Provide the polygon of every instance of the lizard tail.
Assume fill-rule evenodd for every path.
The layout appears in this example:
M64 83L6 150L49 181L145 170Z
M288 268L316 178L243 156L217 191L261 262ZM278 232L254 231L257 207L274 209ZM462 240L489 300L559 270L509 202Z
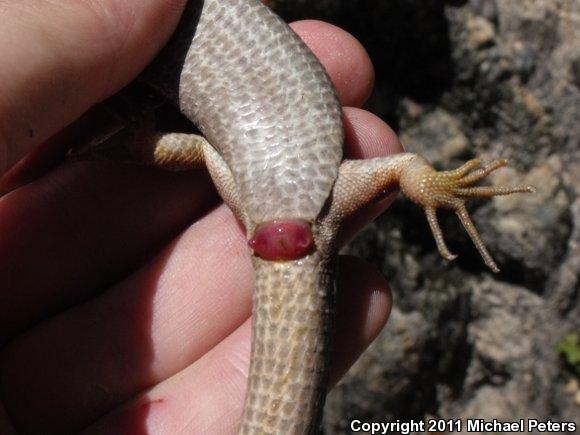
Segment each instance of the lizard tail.
M314 434L318 433L327 386L329 346L334 319L335 291L330 272L331 266L321 261L319 253L295 261L273 262L254 258L257 286L254 297L253 328L254 332L248 390L239 435L280 434Z

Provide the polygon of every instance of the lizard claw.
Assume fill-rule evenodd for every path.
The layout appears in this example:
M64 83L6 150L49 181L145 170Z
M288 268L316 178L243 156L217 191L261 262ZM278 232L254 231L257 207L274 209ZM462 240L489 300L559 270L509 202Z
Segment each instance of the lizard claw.
M499 269L486 247L470 217L465 205L466 198L486 198L520 192L535 192L535 187L527 185L505 186L483 186L471 187L476 183L484 178L497 169L509 165L506 159L497 159L483 165L480 159L470 160L459 168L449 171L437 171L424 159L418 158L401 174L400 185L404 194L425 209L426 216L441 256L448 261L455 259L456 255L451 253L445 243L441 229L438 222L436 212L437 208L445 208L453 210L466 230L485 263L492 271L498 273Z

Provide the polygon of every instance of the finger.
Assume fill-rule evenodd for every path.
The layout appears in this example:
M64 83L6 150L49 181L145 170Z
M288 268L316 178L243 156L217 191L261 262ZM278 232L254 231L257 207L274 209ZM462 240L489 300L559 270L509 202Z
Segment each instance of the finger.
M99 110L98 105L83 114L80 118L37 146L22 158L0 177L0 197L20 187L33 181L65 161L66 154L70 150L72 145L90 143L95 137L95 133L101 131L101 127L107 128L107 122L106 117L111 115Z
M347 107L345 111L345 158L360 159L386 156L404 151L402 145L394 131L383 121L375 115L362 109ZM396 192L384 197L375 203L356 212L353 217L343 224L340 236L340 243L345 244L349 241L368 223L384 212L396 197Z
M334 351L331 361L330 386L334 386L339 381L367 347L371 344L385 326L392 308L392 296L389 285L382 274L372 265L359 258L349 256L342 257L338 274L339 292L337 304L337 314Z
M0 200L0 258L10 258L9 262L0 263L0 282L12 282L11 288L0 289L0 340L52 313L85 300L109 282L119 278L123 270L134 268L151 245L157 245L175 233L191 219L201 214L214 203L216 197L207 191L208 181L194 176L170 174L166 176L137 168L92 162L61 166L46 176ZM369 157L395 149L396 139L393 132L379 119L363 111L346 108L347 154L363 157ZM334 43L347 48L349 43L342 40L346 33L335 34ZM366 80L355 80L351 83L354 88L363 86ZM150 212L158 219L145 226ZM344 73L337 64L330 69L339 75ZM26 274L21 271L35 268L35 274ZM325 54L321 53L323 63L327 61ZM196 198L191 203L183 198Z
M0 282L11 283L0 287L0 343L24 328L46 317L89 298L137 267L160 246L205 212L219 200L207 176L203 172L167 173L130 165L84 162L63 166L40 179L0 199L0 259Z
M209 350L250 316L253 276L245 237L229 210L223 206L192 227L145 268L124 281L99 298L62 313L11 344L0 355L0 392L16 425L34 433L46 428L47 433L73 433L115 405L180 370Z
M352 107L345 107L344 110L345 117L344 121L345 139L345 158L350 159L363 159L379 157L387 155L399 153L403 151L403 147L396 134L388 125L377 116L365 110Z
M249 363L251 328L248 320L223 341L191 366L155 387L134 401L107 416L83 433L88 434L129 433L153 433L157 434L190 433L221 434L234 433L241 414ZM341 258L341 277L351 277L339 282L337 325L346 325L337 330L335 347L339 349L332 358L331 375L332 382L336 382L350 365L378 334L384 325L390 312L391 299L387 284L374 267L352 258Z
M293 23L292 27L322 62L325 68L330 75L334 84L338 91L343 105L348 106L361 106L371 94L374 83L374 69L367 52L357 39L340 28L324 22L312 20L307 20Z
M136 3L107 0L96 2L62 0L47 2L28 2L8 1L2 2L2 25L0 29L0 52L3 60L0 64L0 168L0 174L15 163L35 146L78 117L92 105L119 89L140 71L167 40L178 20L180 12L185 2L181 0L164 1L150 0Z

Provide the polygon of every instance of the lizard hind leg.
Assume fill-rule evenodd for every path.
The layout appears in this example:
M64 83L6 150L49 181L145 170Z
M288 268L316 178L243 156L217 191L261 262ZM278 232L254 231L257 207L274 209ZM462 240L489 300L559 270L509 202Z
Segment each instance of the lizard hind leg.
M151 166L170 171L182 171L207 168L217 190L224 201L243 222L247 224L241 205L239 193L233 176L228 166L215 149L203 136L191 133L165 132L155 131L151 123L145 123L137 128L120 128L104 139L69 153L69 160L112 160Z
M520 192L535 192L534 187L525 185L509 186L487 186L473 187L473 185L497 169L507 165L507 161L503 159L494 160L485 164L479 159L472 159L457 169L446 171L437 171L422 157L414 154L405 153L367 160L345 160L339 170L339 175L333 189L333 199L328 216L329 221L339 226L359 209L381 198L398 185L406 196L424 209L430 227L435 239L438 250L444 259L451 261L457 257L447 248L436 214L438 208L447 208L455 212L488 267L495 272L499 270L471 219L465 205L466 200L470 198L486 198Z
M206 140L202 136L188 133L169 133L156 131L151 122L143 122L142 125L134 125L126 126L119 123L107 125L104 133L91 137L84 143L82 142L69 151L67 156L68 160L77 161L89 160L116 161L154 166L162 169L176 171L197 169L205 166L203 151Z
M248 226L247 217L242 207L238 188L230 169L219 153L203 136L190 133L173 133L145 132L141 133L141 138L131 142L129 146L132 156L136 161L163 169L177 171L189 170L203 168L207 169L218 192L224 201L238 218Z
M131 141L128 142L127 147L131 156L131 160L137 163L145 164L167 170L176 171L191 170L205 167L204 148L207 142L204 137L195 134L183 133L166 133L154 131L143 130L135 134Z
M131 146L132 155L139 161L164 169L177 171L201 168L207 168L217 190L221 197L235 215L247 226L249 222L242 206L239 191L231 170L218 152L203 136L189 133L154 133L147 136L145 140L133 142Z
M528 185L471 187L476 183L484 178L497 169L508 165L506 159L498 159L481 166L478 159L470 161L457 170L447 171L437 171L422 158L417 158L401 173L400 182L401 189L406 196L425 209L426 216L440 253L446 260L452 260L457 257L450 252L445 243L436 215L436 209L445 208L453 210L466 230L485 263L494 272L499 272L499 268L493 259L471 219L465 205L465 200L469 198L484 198L521 192L534 192L535 188Z

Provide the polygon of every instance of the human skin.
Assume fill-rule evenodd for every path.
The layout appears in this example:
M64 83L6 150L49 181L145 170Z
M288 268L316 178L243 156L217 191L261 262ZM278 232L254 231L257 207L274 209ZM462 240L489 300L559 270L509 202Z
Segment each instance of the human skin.
M178 19L184 1L55 1L26 4L14 0L1 2L0 54L0 171L4 173L26 155L27 159L0 181L0 190L8 193L0 199L0 344L0 394L6 413L0 412L0 433L8 433L9 419L24 433L70 433L89 426L87 433L232 433L241 413L249 361L251 300L254 278L243 229L218 198L205 171L173 173L112 162L69 162L53 167L53 162L75 143L75 126L63 129L98 102L116 92L138 74L168 38ZM400 143L387 125L371 114L358 108L372 91L373 68L363 48L350 35L328 24L310 21L292 25L325 65L338 89L345 109L346 157L367 158L401 151ZM387 284L373 267L357 259L343 257L340 266L336 351L332 361L332 382L336 382L383 327L391 307ZM360 215L347 227L345 241L389 203L385 201Z

